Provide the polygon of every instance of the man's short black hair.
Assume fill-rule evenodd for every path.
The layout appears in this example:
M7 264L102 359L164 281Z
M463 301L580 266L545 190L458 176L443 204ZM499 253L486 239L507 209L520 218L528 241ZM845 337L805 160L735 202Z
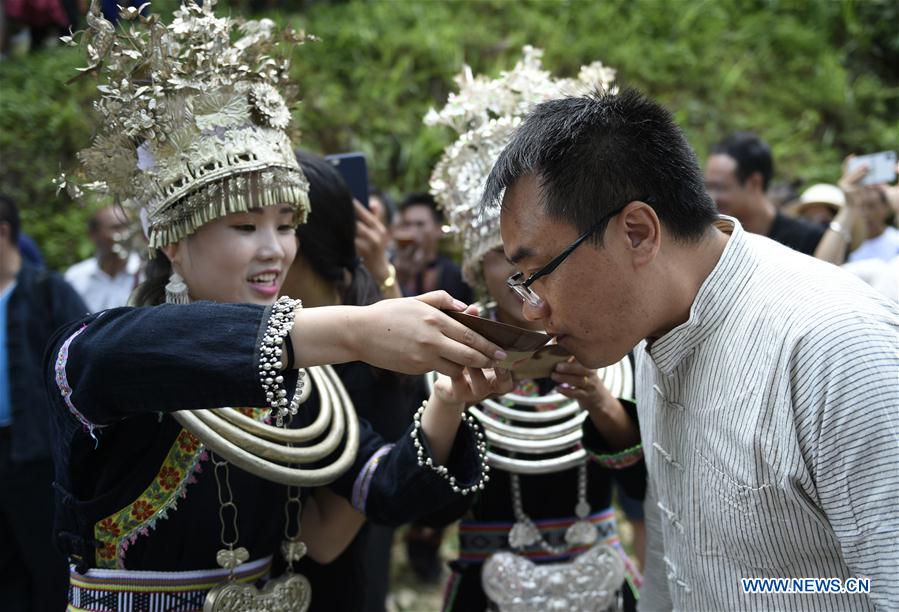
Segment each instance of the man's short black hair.
M431 209L435 223L440 226L443 222L443 214L441 209L439 208L435 199L431 194L422 192L423 193L413 193L405 197L398 207L399 212L403 212L408 208L414 206L426 206Z
M20 234L20 218L18 209L14 201L9 197L0 193L0 222L5 222L9 224L11 229L10 238L13 245L17 245Z
M741 186L753 173L757 172L761 175L763 182L762 189L767 190L773 174L773 160L769 145L754 132L735 132L720 142L713 148L712 153L728 155L736 161L736 176Z
M654 101L634 90L625 90L616 94L598 91L585 96L552 100L539 105L527 118L500 155L488 179L482 201L484 205L495 205L505 190L521 178L533 174L539 181L544 197L543 205L548 216L570 223L584 233L605 216L634 200L644 201L654 209L660 220L674 237L686 241L698 240L716 218L716 208L706 192L696 156L668 111ZM598 225L594 240L599 245L607 223Z

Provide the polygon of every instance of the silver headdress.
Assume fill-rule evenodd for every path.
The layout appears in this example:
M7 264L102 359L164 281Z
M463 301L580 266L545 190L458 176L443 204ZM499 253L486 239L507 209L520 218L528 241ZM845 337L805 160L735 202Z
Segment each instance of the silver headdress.
M303 222L308 211L308 184L298 165L286 130L291 114L277 87L285 83L290 61L274 54L280 42L293 45L305 41L305 35L289 30L277 31L271 20L241 22L213 15L214 0L204 0L202 7L191 0L175 12L173 22L166 27L155 15L146 19L136 8L122 9L123 27L117 29L102 17L97 0L92 0L87 31L81 36L91 65L81 71L102 73L105 77L98 87L100 97L94 105L102 121L91 146L79 153L85 181L81 186L63 178L62 185L76 198L84 188L107 194L143 220L151 249L175 243L212 219L254 207L285 203L297 209L297 222ZM232 43L232 30L239 30L240 37ZM76 44L69 36L64 42Z
M458 135L457 140L447 147L432 174L430 184L431 192L446 214L450 225L463 236L463 274L467 282L473 286L482 285L480 267L482 258L488 251L501 245L498 210L482 211L479 203L487 177L499 155L524 117L541 102L570 95L581 95L593 89L611 89L616 71L597 62L582 67L577 79L555 79L541 64L542 50L525 45L522 58L511 71L502 72L496 80L474 75L467 65L455 80L459 87L458 93L451 93L445 106L438 112L432 108L424 118L425 124L431 126L441 125L451 127Z

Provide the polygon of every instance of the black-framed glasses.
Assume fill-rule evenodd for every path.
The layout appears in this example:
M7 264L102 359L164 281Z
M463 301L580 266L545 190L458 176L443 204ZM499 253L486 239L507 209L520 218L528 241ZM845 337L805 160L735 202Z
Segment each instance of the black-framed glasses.
M531 306L538 308L543 304L542 298L533 291L530 287L535 281L550 274L582 243L599 229L602 225L622 211L626 204L613 210L595 223L557 256L552 259L545 265L525 279L522 272L515 273L507 279L507 285L520 297Z

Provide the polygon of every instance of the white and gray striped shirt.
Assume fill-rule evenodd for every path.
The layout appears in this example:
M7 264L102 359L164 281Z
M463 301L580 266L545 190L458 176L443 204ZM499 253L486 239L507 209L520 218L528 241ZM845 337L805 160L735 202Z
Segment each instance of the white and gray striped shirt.
M795 252L763 237L747 234L734 219L723 218L718 227L732 233L722 257L697 294L688 320L647 347L644 342L636 351L639 416L650 482L647 510L649 549L641 610L842 610L899 609L899 308L841 269ZM870 577L870 595L826 594L742 594L741 577L830 578Z

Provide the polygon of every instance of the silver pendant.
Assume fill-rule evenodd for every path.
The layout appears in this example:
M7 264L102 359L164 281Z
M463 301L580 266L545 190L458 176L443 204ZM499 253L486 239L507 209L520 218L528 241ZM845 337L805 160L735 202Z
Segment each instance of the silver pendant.
M540 540L541 535L537 527L531 522L522 522L520 521L515 523L509 533L508 537L509 543L512 548L518 549L527 547L536 543Z
M219 566L226 569L232 570L249 559L249 554L246 548L242 547L239 547L234 549L222 549L217 552L216 559Z
M281 552L283 557L288 564L291 564L299 561L306 555L307 549L306 544L298 540L283 540L281 546Z
M616 609L617 591L622 588L625 572L623 559L615 549L607 545L597 545L585 552L572 561L537 565L528 559L508 552L496 553L485 562L482 571L482 583L486 594L498 607L501 612L532 612L536 610L564 610L568 612L603 612Z
M585 519L590 513L591 509L589 503L584 499L580 499L576 505L575 510L575 515L580 519Z
M308 609L311 599L311 587L309 582L304 576L297 574L285 574L279 578L269 581L261 591L253 585L237 583L232 581L218 585L207 594L203 608L203 612L304 612Z
M578 520L567 528L565 535L565 540L568 545L572 547L593 545L596 541L598 536L598 532L594 524L583 520Z

